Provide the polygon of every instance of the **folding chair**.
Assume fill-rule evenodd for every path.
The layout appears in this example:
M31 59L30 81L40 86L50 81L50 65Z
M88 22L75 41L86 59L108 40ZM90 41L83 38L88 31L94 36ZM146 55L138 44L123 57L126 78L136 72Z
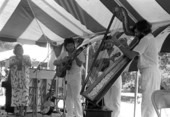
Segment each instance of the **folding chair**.
M166 108L170 108L170 91L164 90L157 90L153 92L151 97L152 103L156 112L158 116L159 117L161 117L161 109Z

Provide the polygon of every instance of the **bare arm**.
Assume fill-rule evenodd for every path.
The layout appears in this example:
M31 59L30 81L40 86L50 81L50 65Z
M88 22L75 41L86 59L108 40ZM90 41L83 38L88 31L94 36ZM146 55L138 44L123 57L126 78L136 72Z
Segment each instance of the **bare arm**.
M78 66L80 67L83 63L77 56L75 59L75 60Z
M118 52L116 53L111 57L108 59L111 60L114 62L117 57L121 56L121 54L122 53Z
M10 68L14 67L13 66L18 64L20 62L18 61L14 61L16 62L12 61L12 63L10 60L9 67Z
M123 28L126 35L128 35L133 36L134 34L130 28L129 23L128 14L126 10L122 7L117 7L114 9L114 13L115 12L117 17L121 20L123 24Z
M123 53L125 55L130 59L132 59L136 57L137 56L139 56L139 53L131 50L130 49L125 47L121 44L119 44L121 43L117 44L117 46Z
M28 66L31 67L31 60L29 56L25 56L22 60L23 63Z
M126 46L123 45L116 37L116 35L114 35L111 40L122 52L122 53L128 57L130 59L132 59L136 57L137 56L139 56L139 53L135 51L130 50L130 48Z
M56 59L55 61L54 59L53 65L58 66L62 64L63 62L64 61L60 59Z

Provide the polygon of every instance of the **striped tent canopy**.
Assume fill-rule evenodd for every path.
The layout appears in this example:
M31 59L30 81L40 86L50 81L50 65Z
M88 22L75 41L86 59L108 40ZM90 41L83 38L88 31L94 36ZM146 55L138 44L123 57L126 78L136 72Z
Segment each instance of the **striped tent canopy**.
M155 29L163 25L170 23L170 7L169 9L170 4L170 0L109 0L0 0L0 40L7 42L20 42L26 44L36 44L42 46L46 45L48 39L55 41L61 44L65 38L72 37L79 38L77 37L87 38L93 35L103 33L105 32L107 28L111 18L113 15L113 8L117 6L121 6L125 8L128 12L130 19L130 25L132 25L140 19L144 18L154 25L154 29ZM111 31L118 28L122 28L122 24L120 20L115 17L110 29Z

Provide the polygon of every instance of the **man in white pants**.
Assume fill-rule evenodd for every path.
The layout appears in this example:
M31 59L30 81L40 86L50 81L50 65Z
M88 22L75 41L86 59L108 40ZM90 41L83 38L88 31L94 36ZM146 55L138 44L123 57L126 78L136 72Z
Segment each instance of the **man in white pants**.
M70 70L67 70L65 78L66 78L67 83L67 87L66 104L66 108L67 112L66 117L75 117L73 116L79 117L83 117L83 113L81 101L81 95L80 95L82 75L81 74L82 65L85 61L85 58L83 53L81 53L71 62L71 66ZM73 39L71 38L66 38L64 42L64 46L66 51L61 54L58 59L54 61L54 65L59 66L65 61L67 61L71 58L68 57L72 56L73 52L75 52L75 43Z
M138 21L135 25L134 32L136 36L141 35L143 36L138 44L133 50L133 51L126 47L121 44L122 43L118 41L116 37L113 37L111 41L115 43L114 44L129 58L132 59L136 56L138 56L139 57L138 62L138 68L141 74L142 84L141 82L142 94L142 98L141 113L141 117L156 117L156 113L153 107L151 100L151 95L155 90L159 90L160 88L160 84L161 80L160 71L158 67L158 50L156 40L152 34L151 33L151 25L145 20L140 20L142 21Z
M122 80L121 75L114 83L112 86L108 91L104 97L104 104L107 110L108 109L112 111L111 117L119 117L120 112L121 96ZM106 41L104 45L104 47L105 49L99 53L98 58L100 59L104 58L108 58L110 61L110 62L109 66L113 64L115 60L119 58L121 55L121 53L119 49L111 43ZM101 72L103 71L99 72L99 75L103 73Z

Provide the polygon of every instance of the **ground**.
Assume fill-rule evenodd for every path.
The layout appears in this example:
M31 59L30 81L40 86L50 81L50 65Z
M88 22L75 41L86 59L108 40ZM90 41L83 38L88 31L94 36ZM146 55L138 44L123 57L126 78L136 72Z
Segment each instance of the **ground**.
M136 107L136 116L134 116L134 100L133 95L135 94L129 93L125 94L122 94L121 108L120 113L120 117L140 117L141 111L140 112L141 101L141 97L139 94L139 96ZM32 114L33 113L29 113L25 116L28 117L61 117L61 114L57 113L59 114L53 114L52 116L48 116L44 115L44 116L40 114L37 114L37 116ZM162 117L170 117L170 109L164 109L162 112ZM0 96L0 105L4 104L4 98L5 100L4 96ZM6 117L6 112L5 114L4 110L1 110L0 117ZM10 115L7 116L9 117L15 117L15 116L10 114Z

